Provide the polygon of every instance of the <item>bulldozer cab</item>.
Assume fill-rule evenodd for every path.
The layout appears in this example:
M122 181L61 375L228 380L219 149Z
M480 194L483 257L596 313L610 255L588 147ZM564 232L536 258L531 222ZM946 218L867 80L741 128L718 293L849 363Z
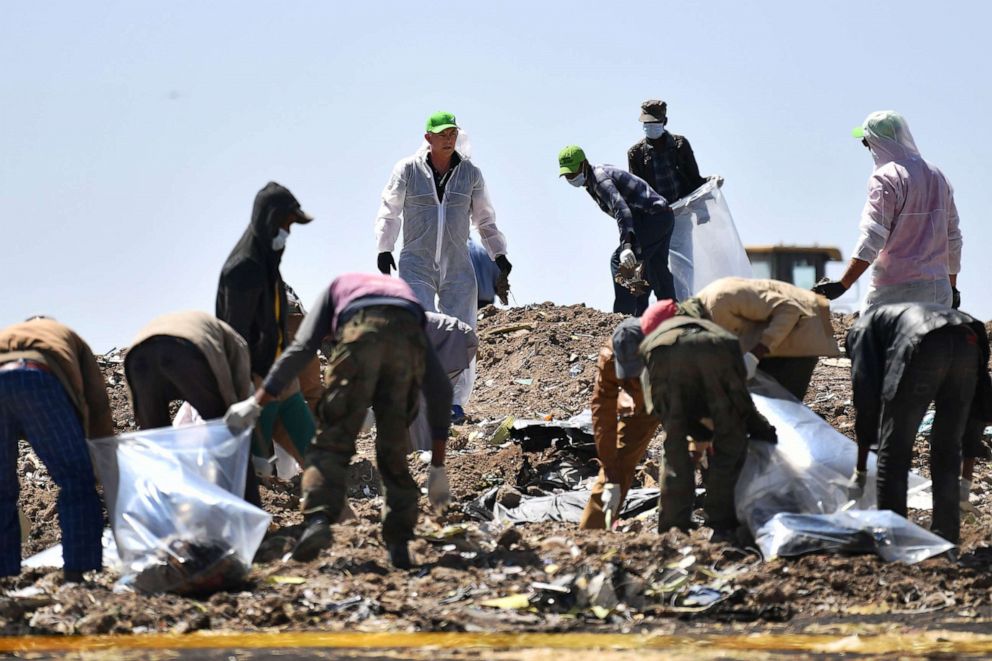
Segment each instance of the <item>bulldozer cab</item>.
M842 257L839 249L835 247L776 245L778 246L748 246L746 250L755 278L781 280L809 290L826 275L826 266L828 262L840 261Z

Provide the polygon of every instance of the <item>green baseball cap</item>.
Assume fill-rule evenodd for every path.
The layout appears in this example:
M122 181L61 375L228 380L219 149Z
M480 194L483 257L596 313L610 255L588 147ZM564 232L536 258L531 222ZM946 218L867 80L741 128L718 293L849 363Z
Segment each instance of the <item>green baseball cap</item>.
M431 115L428 119L426 125L426 131L432 133L438 133L449 128L458 128L455 117L452 113L440 111Z
M568 174L575 174L579 172L582 162L586 160L586 156L581 148L575 145L568 145L559 152L558 158L560 170L560 176Z

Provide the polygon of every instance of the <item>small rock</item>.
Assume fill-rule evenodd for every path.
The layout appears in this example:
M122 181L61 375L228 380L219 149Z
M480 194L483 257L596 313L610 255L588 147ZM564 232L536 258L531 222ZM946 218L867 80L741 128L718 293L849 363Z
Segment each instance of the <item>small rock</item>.
M522 538L522 534L514 527L509 527L497 538L496 542L497 546L508 550L515 544L519 543Z

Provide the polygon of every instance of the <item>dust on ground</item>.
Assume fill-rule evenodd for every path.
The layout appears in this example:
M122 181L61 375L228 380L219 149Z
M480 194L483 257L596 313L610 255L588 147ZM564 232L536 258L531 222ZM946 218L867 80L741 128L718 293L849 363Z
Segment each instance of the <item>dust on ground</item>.
M656 520L629 520L616 532L579 531L573 524L541 523L504 528L472 520L457 509L440 520L428 511L423 497L419 537L410 547L418 567L404 572L390 568L378 529L382 503L371 435L361 436L348 491L357 519L335 526L334 546L311 563L281 562L278 550L254 565L245 586L201 599L113 592L115 576L100 572L84 585L61 585L61 571L27 569L19 577L0 580L0 633L5 635L225 631L493 631L705 633L734 632L848 632L859 628L895 632L922 627L979 631L988 628L992 582L992 474L985 463L977 466L973 489L976 511L963 517L960 560L939 557L914 565L886 564L874 556L819 555L762 563L756 554L709 542L706 527L687 534L656 531ZM556 459L552 450L525 454L517 444L491 445L488 439L504 417L566 419L588 407L597 353L621 318L584 307L544 304L508 309L484 308L479 324L480 344L476 390L467 409L468 423L454 427L448 466L455 503L462 507L497 487L499 499L512 499L532 488L533 474ZM19 463L22 508L35 525L24 548L25 557L58 542L56 489L42 464L22 442ZM849 369L843 358L819 361L806 403L846 436L854 438ZM271 480L262 487L263 501L278 527L291 529L301 523L298 480ZM118 351L101 358L119 432L134 429ZM586 585L598 579L614 596L588 604L543 586L557 582ZM489 599L529 596L529 602L505 609L484 605ZM917 442L915 467L926 475L927 441ZM416 480L425 486L428 467L415 455L410 458ZM835 331L841 339L852 318L835 316ZM706 607L707 589L716 586L721 598ZM912 512L911 518L926 526L928 513ZM657 459L657 442L646 459L649 468ZM651 469L637 475L651 485Z

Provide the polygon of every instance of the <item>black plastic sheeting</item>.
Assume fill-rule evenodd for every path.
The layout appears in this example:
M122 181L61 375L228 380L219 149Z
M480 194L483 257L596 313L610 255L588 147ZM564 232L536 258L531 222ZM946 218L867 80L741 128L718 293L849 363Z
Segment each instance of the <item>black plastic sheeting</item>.
M510 523L532 523L546 521L578 523L590 496L590 490L571 491L543 496L523 496L518 507L508 508L496 502L498 487L494 487L465 507L466 514L480 520ZM628 494L618 518L630 518L658 507L659 489L633 489Z

